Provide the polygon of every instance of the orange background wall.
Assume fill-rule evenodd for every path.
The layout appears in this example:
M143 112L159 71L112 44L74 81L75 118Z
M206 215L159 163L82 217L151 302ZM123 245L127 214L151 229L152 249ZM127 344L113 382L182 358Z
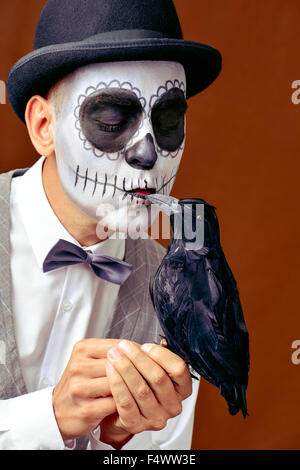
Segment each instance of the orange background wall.
M251 336L251 369L248 396L250 417L245 420L240 416L231 417L217 389L203 380L200 389L194 428L193 449L299 449L300 393L300 367L291 363L291 343L300 337L300 311L298 301L300 270L299 265L299 149L300 106L291 102L291 83L300 78L300 59L299 46L300 0L175 0L185 38L212 45L222 51L224 64L222 74L212 86L189 102L187 144L180 172L173 190L175 197L202 197L216 206L220 223L223 248L237 280L248 328ZM34 28L44 0L13 0L0 3L1 24L0 35L0 79L5 80L9 69L17 59L32 49ZM38 158L30 143L25 128L7 105L0 105L1 152L0 172L30 165Z

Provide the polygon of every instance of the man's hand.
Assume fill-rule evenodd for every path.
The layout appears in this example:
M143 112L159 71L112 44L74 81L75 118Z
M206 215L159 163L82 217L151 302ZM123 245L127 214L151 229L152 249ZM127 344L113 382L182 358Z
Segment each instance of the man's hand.
M127 439L123 440L123 444L134 434L147 430L161 430L166 426L167 420L180 414L182 410L182 401L192 394L192 381L188 367L182 359L164 347L156 345L145 345L141 347L135 343L127 341L121 341L116 348L112 348L108 352L107 374L112 394L116 404L117 414L104 419L101 425L101 440L113 445L119 435L124 437L127 431Z
M68 364L59 382L54 389L53 394L53 407L57 423L63 439L66 440L73 439L87 434L98 426L103 418L116 412L116 408L115 401L111 394L110 385L106 373L106 366L107 362L106 357L108 350L119 343L119 340L108 339L86 339L75 344Z

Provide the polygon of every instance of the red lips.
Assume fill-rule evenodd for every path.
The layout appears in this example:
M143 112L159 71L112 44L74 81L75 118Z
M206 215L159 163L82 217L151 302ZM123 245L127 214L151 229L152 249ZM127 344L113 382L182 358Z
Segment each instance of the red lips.
M153 188L146 189L138 188L133 190L132 190L129 192L142 196L146 196L152 194L153 194L157 191Z
M139 190L135 190L135 193L139 195L144 195L142 196L150 195L151 193L151 191L147 190L137 189Z

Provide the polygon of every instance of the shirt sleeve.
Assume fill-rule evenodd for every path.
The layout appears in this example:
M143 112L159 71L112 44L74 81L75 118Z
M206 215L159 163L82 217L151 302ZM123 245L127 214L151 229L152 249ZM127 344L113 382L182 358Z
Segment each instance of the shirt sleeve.
M0 400L0 450L61 450L73 448L70 444L63 441L58 427L55 418L52 405L52 397L53 387L49 387L41 390L23 395L18 397L5 400Z
M192 441L195 409L198 393L200 380L193 379L193 390L192 395L182 402L182 413L174 418L169 419L167 425L163 430L157 431L146 431L133 436L122 448L122 450L190 450ZM91 450L116 450L111 446L102 442L101 441L101 426L100 426L90 434L90 441L88 447Z

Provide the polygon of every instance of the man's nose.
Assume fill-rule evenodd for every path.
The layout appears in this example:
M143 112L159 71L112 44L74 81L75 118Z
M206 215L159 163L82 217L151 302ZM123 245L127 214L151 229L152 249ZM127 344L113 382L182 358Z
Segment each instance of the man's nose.
M140 169L151 170L153 167L157 159L157 155L155 150L154 141L152 136L149 132L144 138L139 141L125 152L125 159L128 164L132 167L136 169Z

